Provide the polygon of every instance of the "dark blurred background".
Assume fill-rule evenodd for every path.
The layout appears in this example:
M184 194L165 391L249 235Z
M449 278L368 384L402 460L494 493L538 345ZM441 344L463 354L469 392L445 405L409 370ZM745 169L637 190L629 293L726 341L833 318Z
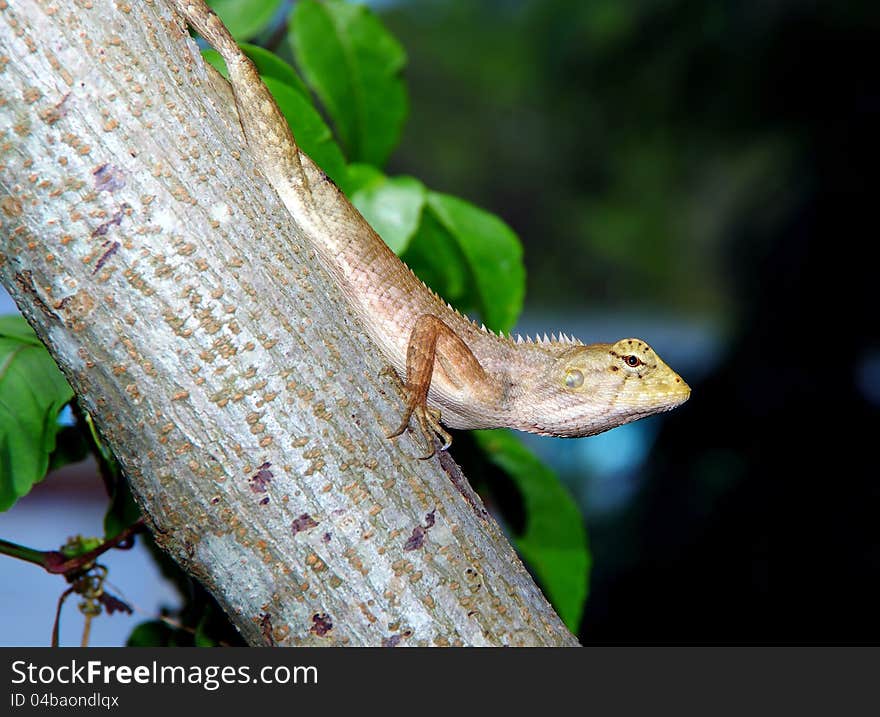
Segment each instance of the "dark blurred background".
M586 512L594 563L581 638L583 642L717 641L876 642L880 639L880 420L880 320L877 313L876 208L880 92L877 69L880 16L875 2L597 0L429 1L384 3L383 17L409 53L410 121L389 173L413 173L435 189L457 193L505 217L523 239L529 281L523 328L572 330L586 341L646 337L693 386L692 400L677 412L582 441L533 440L529 444L559 470Z
M616 0L385 0L371 3L407 49L411 116L388 173L407 173L500 214L524 241L529 285L521 330L570 331L589 343L637 335L647 340L693 387L692 399L677 411L583 440L528 439L529 446L557 469L584 511L594 559L581 637L582 642L880 642L880 419L880 321L877 314L876 206L880 99L877 68L880 15L876 2ZM2 581L8 605L33 598L23 567L22 579ZM166 593L141 597L147 615L169 600ZM157 581L120 580L135 597ZM21 503L38 507L41 492L53 490L51 478ZM41 615L51 615L58 588L53 582ZM96 516L107 502L94 480ZM66 507L62 537L77 530ZM35 644L31 626L20 643ZM5 530L21 509L4 516Z

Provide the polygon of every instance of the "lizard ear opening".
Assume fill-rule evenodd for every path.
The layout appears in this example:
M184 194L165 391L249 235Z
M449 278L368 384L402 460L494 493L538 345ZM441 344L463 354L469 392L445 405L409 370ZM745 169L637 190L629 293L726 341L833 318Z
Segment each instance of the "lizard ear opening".
M584 382L584 377L583 372L577 369L570 369L566 372L565 379L565 384L567 388L574 389L581 387Z

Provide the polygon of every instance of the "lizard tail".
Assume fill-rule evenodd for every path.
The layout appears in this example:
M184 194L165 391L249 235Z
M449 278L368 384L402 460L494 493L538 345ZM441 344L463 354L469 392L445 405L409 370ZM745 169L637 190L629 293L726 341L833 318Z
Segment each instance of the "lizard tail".
M298 146L285 118L268 89L263 82L255 65L243 52L215 12L202 0L172 0L172 4L185 19L223 58L226 64L246 141L262 171L272 185L277 188L285 183L292 183L308 190L308 181L302 166Z
M240 52L236 42L215 12L208 6L204 0L184 0L175 4L177 8L185 17L188 23L215 49L221 54L228 64L231 60L235 62Z

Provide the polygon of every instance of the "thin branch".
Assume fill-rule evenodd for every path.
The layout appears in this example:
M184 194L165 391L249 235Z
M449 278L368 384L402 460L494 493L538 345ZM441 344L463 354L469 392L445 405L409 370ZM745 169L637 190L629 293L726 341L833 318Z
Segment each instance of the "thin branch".
M85 615L83 632L82 634L80 647L88 647L90 637L90 633L92 621L95 616L91 613L86 613Z
M111 549L130 549L134 544L134 536L146 529L143 520L139 519L116 536L106 541L93 550L71 558L58 551L39 551L7 541L0 539L0 554L7 555L38 565L51 574L62 574L66 576L77 573L90 564L101 555Z
M7 555L46 568L46 558L47 552L33 549L0 539L0 554Z
M51 642L51 647L59 647L60 620L60 616L63 605L64 602L69 595L75 591L75 586L72 586L63 592L59 598L57 605L55 618L53 628Z

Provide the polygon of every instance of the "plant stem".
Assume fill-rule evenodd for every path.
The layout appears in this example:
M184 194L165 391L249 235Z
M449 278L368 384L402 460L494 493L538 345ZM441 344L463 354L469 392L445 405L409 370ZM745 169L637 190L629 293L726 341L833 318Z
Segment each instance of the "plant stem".
M85 620L83 632L81 640L81 647L88 647L90 636L90 632L93 616L90 612L85 615Z
M126 528L113 538L104 542L95 549L74 557L69 557L58 551L39 551L0 539L0 554L7 555L41 566L49 573L66 575L81 570L92 562L103 553L113 548L127 549L133 546L133 536L145 529L144 520L140 519Z
M61 612L64 602L69 595L74 592L75 588L74 587L70 587L62 593L57 603L56 612L52 633L51 644L52 647L58 647L60 638L60 618Z
M29 562L33 563L45 568L45 551L39 551L7 541L0 539L0 554L7 555Z

